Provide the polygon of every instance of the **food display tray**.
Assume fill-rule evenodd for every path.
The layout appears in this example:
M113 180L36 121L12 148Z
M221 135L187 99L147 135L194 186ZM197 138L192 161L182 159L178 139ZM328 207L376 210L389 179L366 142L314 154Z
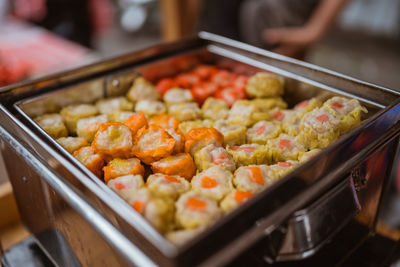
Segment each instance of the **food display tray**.
M159 45L80 68L0 89L0 146L13 187L23 223L55 264L59 266L191 266L195 265L214 266L225 265L245 251L261 246L261 258L269 262L301 260L314 255L334 236L348 224L356 222L365 229L359 237L360 241L374 231L381 198L395 157L400 133L400 94L396 91L370 84L303 62L282 56L213 34L202 32L198 37ZM330 97L336 94L357 99L369 109L361 125L342 136L316 156L261 192L181 247L177 247L170 243L145 220L37 125L32 118L47 112L55 112L66 105L74 103L90 103L100 98L125 94L135 78L141 75L150 80L171 76L203 63L212 64L243 74L253 74L259 71L268 71L284 76L286 86L284 98L290 106L314 96Z

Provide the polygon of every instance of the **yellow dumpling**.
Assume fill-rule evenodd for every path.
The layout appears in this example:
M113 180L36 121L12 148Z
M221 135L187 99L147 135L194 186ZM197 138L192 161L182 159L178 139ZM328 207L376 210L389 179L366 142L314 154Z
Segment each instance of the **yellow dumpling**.
M297 160L300 155L306 151L305 147L301 143L297 141L295 137L285 134L281 134L278 138L274 139L268 141L268 148L271 154L272 154L272 158L273 162L276 162L290 160Z
M81 137L62 137L56 140L62 146L70 153L72 154L75 151L81 148L81 147L88 146L88 144L87 140Z
M76 131L77 123L80 119L94 116L98 114L98 110L95 106L87 104L79 104L75 105L70 105L63 108L60 113L65 123L69 133L72 134L76 134Z
M214 123L213 127L217 129L219 131L224 135L224 145L240 145L246 143L246 132L247 128L244 126L237 124L231 124L229 123L225 120L219 120Z
M39 116L34 119L36 123L38 123L41 128L54 138L66 137L68 135L68 131L63 121L63 119L61 115L54 113L50 114L46 114Z
M240 146L227 146L226 150L231 154L234 160L237 167L250 165L253 164L267 164L271 162L271 158L272 156L268 149L266 145L252 144L245 144Z
M227 118L229 112L229 108L227 104L223 101L212 97L208 97L202 106L201 111L202 109L203 118L212 120L216 120L223 119Z
M317 108L305 114L301 121L299 126L300 132L298 136L297 135L297 140L304 145L307 149L321 148L321 149L326 147L335 141L339 137L341 129L341 121L329 112L324 108Z
M267 121L259 121L250 128L247 131L247 138L248 142L253 143L263 144L267 144L268 140L275 138L281 133L281 126L279 123L275 123Z
M246 92L248 96L260 98L265 97L271 97L283 95L284 91L284 81L283 77L277 75L272 73L260 72L249 78L246 88Z
M336 96L326 101L323 105L326 109L326 110L340 119L340 127L341 135L356 127L361 123L361 116L362 112L368 113L366 108L360 105L359 101L355 99L349 99L342 97L338 97Z

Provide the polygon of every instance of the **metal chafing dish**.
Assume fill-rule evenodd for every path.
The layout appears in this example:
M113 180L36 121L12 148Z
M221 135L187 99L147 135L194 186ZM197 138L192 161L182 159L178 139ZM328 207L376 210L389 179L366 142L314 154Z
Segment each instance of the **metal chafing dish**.
M393 163L400 133L400 93L350 78L343 75L218 36L203 32L196 38L153 47L81 68L26 83L0 89L0 146L13 187L23 223L55 264L59 266L127 266L134 265L191 266L199 264L210 266L227 264L246 251L259 251L258 257L269 262L301 260L318 254L336 234L350 225L357 225L362 229L352 241L351 247L356 247L368 234L373 233L383 191ZM67 104L79 102L91 102L101 97L124 94L135 77L140 74L150 79L167 76L185 70L200 62L211 62L240 72L251 73L261 69L277 73L285 77L287 84L285 99L291 104L318 94L336 94L356 98L368 107L369 112L360 126L343 136L319 154L253 198L179 249L170 243L102 182L79 163L65 150L32 121L32 116L56 110Z

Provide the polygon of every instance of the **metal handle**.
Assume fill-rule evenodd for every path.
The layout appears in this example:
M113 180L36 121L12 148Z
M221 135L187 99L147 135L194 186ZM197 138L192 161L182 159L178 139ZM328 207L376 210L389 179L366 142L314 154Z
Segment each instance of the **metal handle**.
M123 235L107 220L95 209L81 197L71 185L67 185L58 175L51 171L51 168L37 158L1 126L0 127L0 138L11 146L20 157L25 159L26 163L32 167L35 172L39 175L72 207L119 253L126 259L137 266L155 266L157 265L138 248L134 245Z
M312 255L322 247L327 240L343 228L347 222L361 211L361 207L357 196L355 186L352 178L349 178L337 185L329 192L308 207L295 212L293 216L289 219L287 230L284 240L276 260L281 261L296 260L306 258Z

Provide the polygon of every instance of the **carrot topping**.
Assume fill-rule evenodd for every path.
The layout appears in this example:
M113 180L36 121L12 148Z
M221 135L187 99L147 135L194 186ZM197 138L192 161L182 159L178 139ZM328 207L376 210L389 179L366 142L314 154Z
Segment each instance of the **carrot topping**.
M244 151L248 153L253 153L256 149L256 147L247 147L235 146L231 146L230 149L236 151Z
M234 194L234 200L237 202L242 203L246 201L252 197L254 195L251 192L245 191L236 190Z
M145 203L141 201L137 200L132 204L132 207L137 211L142 214L145 208Z
M118 181L117 180L114 184L116 189L118 190L122 190L126 188L124 184Z
M266 127L265 126L261 126L256 129L256 134L259 135L263 134L265 131Z
M293 165L289 162L278 162L278 164L277 162L278 166L283 167L289 167Z
M286 139L281 139L279 142L278 147L281 149L286 148L286 149L290 148L291 142L290 140Z
M281 121L284 119L285 115L284 113L280 111L277 111L273 113L273 117L278 120Z
M208 176L203 176L201 182L201 186L204 188L211 189L209 188L214 188L218 186L218 182L216 181L217 180Z
M260 168L255 166L251 166L247 168L249 169L251 173L250 180L258 184L263 185L265 184L262 173Z
M327 122L329 121L329 117L325 114L323 114L321 115L316 117L316 118L318 121L319 122L322 124L322 123Z
M181 181L175 177L171 176L164 176L164 180L169 183L180 183Z
M301 102L295 106L296 109L303 108L307 106L309 102L310 101L306 100Z
M207 203L205 201L192 197L191 199L190 197L187 203L187 208L191 210L200 211L205 211L207 206Z
M218 157L215 158L213 162L214 164L218 165L222 165L228 163L229 160L227 156L223 154L219 154Z
M332 105L333 108L336 109L340 109L344 107L343 104L342 104L339 102L333 102Z

